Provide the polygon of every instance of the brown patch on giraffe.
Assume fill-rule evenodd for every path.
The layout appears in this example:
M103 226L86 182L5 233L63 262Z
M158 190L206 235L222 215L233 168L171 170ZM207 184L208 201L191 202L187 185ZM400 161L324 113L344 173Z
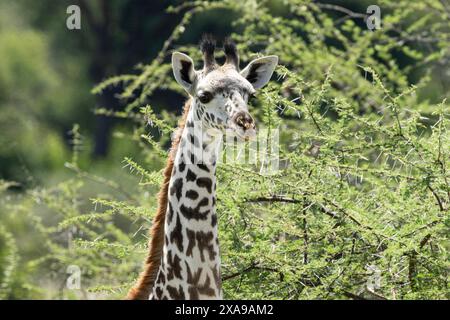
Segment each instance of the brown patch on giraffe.
M198 204L195 208L187 207L183 204L180 207L180 211L186 219L205 220L206 220L210 211L208 210L204 212L200 212L200 207Z
M193 286L191 286L188 288L189 298L191 300L199 300L199 296L197 288Z
M208 193L211 193L212 189L212 180L210 178L206 177L201 177L203 178L198 178L196 182L199 187L205 187L207 189Z
M199 249L201 261L204 262L205 260L204 251L206 250L208 254L210 260L214 260L214 259L217 254L214 250L214 246L212 243L214 239L214 236L212 232L194 231L186 228L186 232L188 239L188 246L186 252L186 256L193 256L193 248L197 245L198 249Z
M189 168L186 175L186 179L189 183L189 181L195 181L197 179L197 175L192 171Z
M186 233L188 240L188 246L186 252L186 256L192 256L192 251L195 245L195 231L191 230L187 228L186 229Z
M181 260L179 257L175 252L173 256L172 257L172 252L170 249L168 252L167 277L168 282L176 277L180 279L182 278L181 273L181 267L180 262L181 264Z
M204 283L200 285L200 279L203 269L201 268L197 269L193 274L187 262L185 262L186 266L187 274L187 282L189 286L188 290L191 300L199 300L199 294L210 296L214 296L215 292L211 286L211 282L207 273L206 278Z
M186 197L192 200L196 200L199 196L198 192L194 190L187 190L185 194L185 198Z
M210 169L204 164L201 163L197 164L198 167L203 170L207 172L210 172Z
M206 275L206 279L203 285L201 285L197 287L198 293L209 296L213 296L215 295L215 291L214 290L211 286L211 281L209 275Z
M200 252L200 254L202 262L206 261L204 255L203 251L205 250L208 252L210 261L211 260L213 260L217 254L214 250L214 246L212 243L214 236L212 232L209 232L197 231L196 234L197 245Z
M177 290L175 287L168 285L166 288L171 298L171 299L178 300L185 300L185 296L184 291L181 284Z
M186 268L187 274L187 283L191 285L195 285L198 284L201 274L203 270L202 268L197 269L197 271L193 274L187 262L185 261Z
M160 287L156 287L155 292L155 297L158 299L162 299L163 291Z
M191 143L192 144L196 147L198 148L199 147L199 143L198 138L196 138L193 134L189 134L189 138Z
M209 199L206 197L204 197L197 205L198 209L199 208L203 206L207 206L209 203Z
M163 251L164 239L164 229L165 219L168 202L168 188L174 163L175 156L181 139L181 135L185 126L186 119L190 109L192 101L190 98L184 105L183 114L178 124L178 128L172 142L171 151L167 160L164 172L164 178L158 196L158 208L155 216L153 220L152 227L150 232L149 251L145 260L144 269L141 273L135 285L129 291L126 298L136 300L144 300L148 298L153 288L161 261ZM194 125L190 123L189 125Z
M191 164L195 164L198 163L197 157L196 157L194 153L193 153L188 150L187 153L188 156Z
M214 214L212 214L211 219L211 226L214 227L217 225L217 216L214 212Z
M178 201L180 200L182 194L183 184L183 178L177 178L173 183L171 187L170 188L170 195L172 195L176 194Z
M172 221L174 213L174 211L171 204L170 205L170 201L169 203L168 206L169 204L168 211L169 209L168 220L169 225ZM168 242L167 240L166 243Z
M183 252L183 241L182 226L181 224L179 215L177 215L175 227L170 234L170 240L173 244L173 241L177 246L180 252Z
M158 279L157 277L156 283L165 283L165 277L164 272L160 270L159 274L158 275Z

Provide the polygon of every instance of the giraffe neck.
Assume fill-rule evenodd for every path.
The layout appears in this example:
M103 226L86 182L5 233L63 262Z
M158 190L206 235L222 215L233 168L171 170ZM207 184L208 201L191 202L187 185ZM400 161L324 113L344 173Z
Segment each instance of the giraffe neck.
M165 225L165 239L162 260L150 299L218 299L222 298L220 271L220 262L215 193L216 185L216 161L220 147L221 136L212 137L207 134L197 125L200 114L195 111L195 107L190 110L175 158L174 165L169 185L168 202Z

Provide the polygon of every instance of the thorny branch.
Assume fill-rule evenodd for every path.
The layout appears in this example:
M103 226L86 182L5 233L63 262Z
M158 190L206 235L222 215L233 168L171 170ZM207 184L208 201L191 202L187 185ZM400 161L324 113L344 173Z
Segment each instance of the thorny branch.
M278 270L271 268L267 267L263 267L259 265L256 262L252 262L249 266L242 270L238 272L225 276L222 277L222 281L225 281L242 275L253 270L259 270L266 271L275 272L279 273L280 279L282 282L284 278L284 274Z

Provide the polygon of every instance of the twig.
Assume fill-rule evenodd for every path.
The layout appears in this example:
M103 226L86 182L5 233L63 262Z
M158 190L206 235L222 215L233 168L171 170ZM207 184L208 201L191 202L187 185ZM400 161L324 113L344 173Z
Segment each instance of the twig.
M440 198L432 187L428 184L427 187L432 193L436 199L440 209L440 211L445 211L445 210L442 203Z
M408 276L410 284L412 290L415 291L416 287L416 281L415 277L417 272L417 257L418 253L415 249L409 253L409 255ZM431 237L431 236L430 232L420 241L419 245L419 249L422 249L427 243Z
M350 18L363 19L364 21L367 17L367 14L355 12L348 9L344 7L332 4L317 3L313 3L319 8L324 9L336 11L345 14L345 16L340 18L335 21L335 24L338 24Z
M408 237L412 235L421 230L431 227L440 222L441 222L441 219L436 219L427 224L416 229L411 232L408 233L401 237L404 237L402 238Z
M336 11L343 13L350 17L355 18L363 18L363 19L367 17L367 14L359 13L352 11L351 10L344 7L332 4L319 3L315 3L316 6L320 8L325 9Z
M259 270L275 272L279 273L280 277L280 281L283 281L284 277L284 274L278 270L272 268L266 267L262 267L257 264L258 263L253 262L251 265L244 269L238 272L225 276L222 277L222 282L239 276L242 276L243 274L253 270Z
M308 264L308 247L309 243L308 230L307 215L306 208L307 210L306 202L307 201L305 201L303 213L303 219L302 217L303 223L303 238L304 244L303 261L304 265Z
M295 203L301 203L304 201L302 200L286 197L282 196L274 195L272 196L263 196L251 199L248 199L244 201L247 202L276 202ZM339 219L339 217L337 213L329 209L323 205L321 204L315 203L315 205L319 206L319 210L331 217L335 219Z

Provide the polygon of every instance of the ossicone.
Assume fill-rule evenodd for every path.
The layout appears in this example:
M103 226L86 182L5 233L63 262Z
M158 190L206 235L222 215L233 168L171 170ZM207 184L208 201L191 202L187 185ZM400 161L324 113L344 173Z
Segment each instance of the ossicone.
M204 69L207 70L213 69L215 68L217 64L216 63L214 54L216 45L216 40L209 34L205 34L202 38L200 44L200 49L203 55Z
M239 56L237 50L236 44L229 38L226 38L224 42L224 50L226 61L225 59L225 64L234 66L239 72Z
M200 42L200 49L202 53L204 65L203 69L207 72L217 68L218 65L215 59L216 41L213 36L209 34L204 34ZM236 44L229 38L225 38L223 44L223 48L225 55L225 61L224 65L231 66L239 71L239 56L237 50Z

